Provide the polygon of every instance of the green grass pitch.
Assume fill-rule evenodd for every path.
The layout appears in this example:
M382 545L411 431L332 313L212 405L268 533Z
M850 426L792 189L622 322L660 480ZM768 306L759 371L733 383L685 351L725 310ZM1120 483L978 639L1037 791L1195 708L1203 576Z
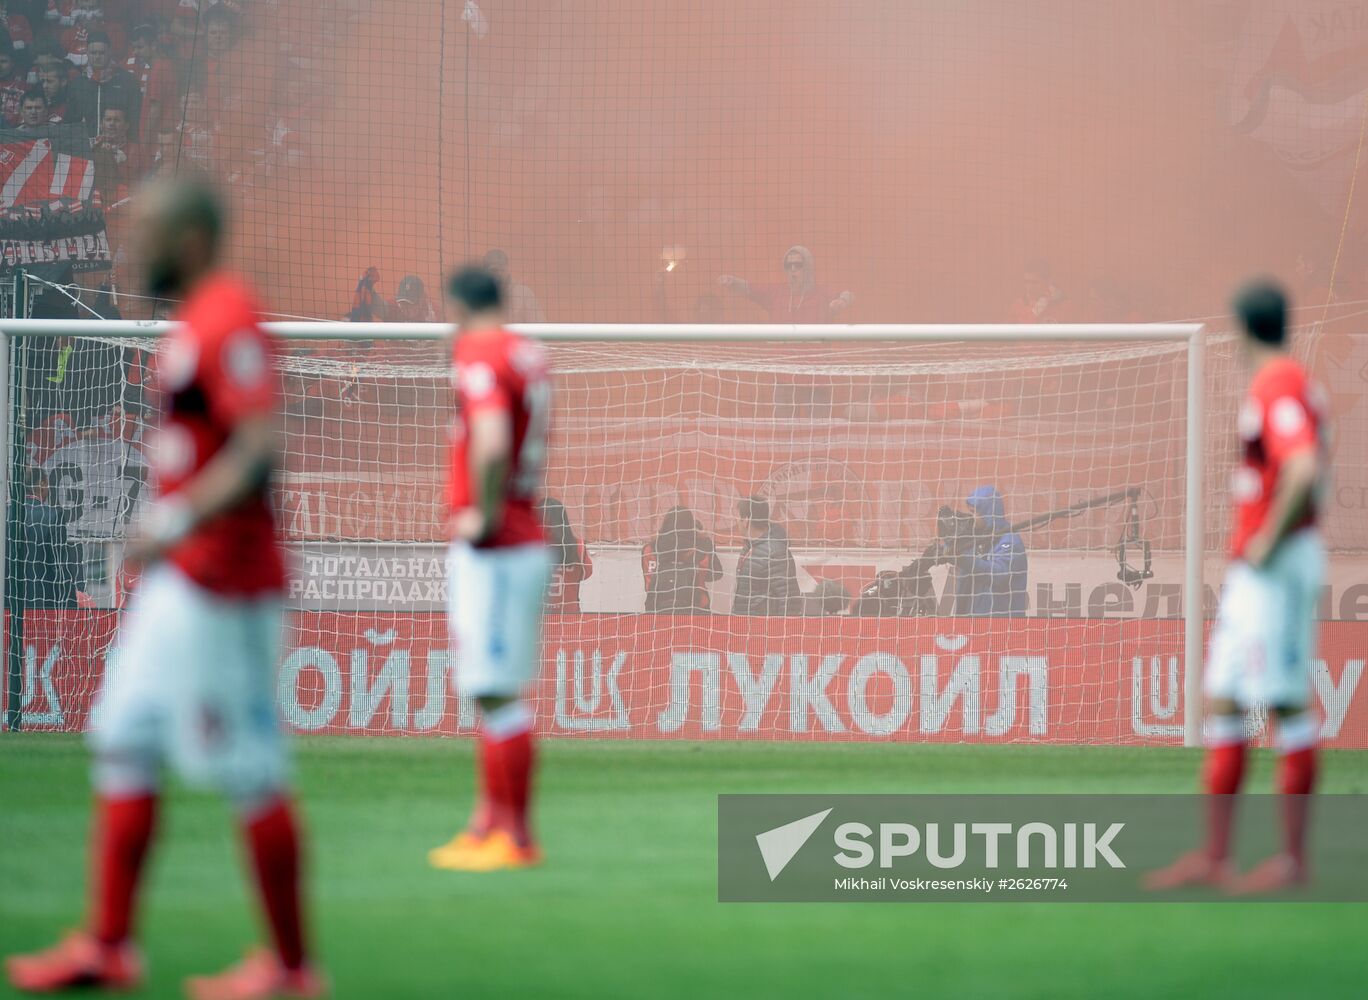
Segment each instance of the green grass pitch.
M1368 905L1084 905L1080 904L720 905L715 900L715 796L722 792L1180 792L1194 788L1197 756L1188 750L816 744L547 741L542 744L538 822L549 860L540 871L470 875L430 871L423 856L463 820L472 790L472 744L466 740L309 738L296 742L299 788L310 834L315 937L338 997L746 996L1183 997L1345 997L1366 995L1363 931ZM78 920L83 909L89 800L85 752L77 736L0 736L0 951L38 947ZM177 996L180 977L224 966L258 933L226 807L214 798L173 790L140 919L152 976L147 996ZM1326 792L1368 792L1368 756L1345 751L1325 755ZM1257 754L1252 786L1269 787L1272 758Z

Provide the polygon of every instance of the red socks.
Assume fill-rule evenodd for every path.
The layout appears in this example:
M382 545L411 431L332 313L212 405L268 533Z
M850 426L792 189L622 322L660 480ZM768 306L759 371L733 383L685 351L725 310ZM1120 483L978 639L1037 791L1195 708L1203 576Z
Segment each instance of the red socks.
M1315 745L1320 722L1312 712L1303 712L1279 720L1277 739L1279 749L1278 782L1282 797L1281 803L1285 853L1300 867L1305 864L1305 846L1310 797L1315 784L1317 767ZM1209 724L1209 733L1220 742L1208 749L1203 774L1205 790L1208 794L1208 838L1206 850L1213 863L1225 860L1229 855L1236 799L1244 775L1246 751L1241 722L1229 717L1216 717Z
M1307 795L1313 791L1317 772L1316 751L1314 747L1306 747L1285 753L1280 757L1279 774L1280 791L1287 795Z
M130 936L136 896L147 851L154 831L157 799L152 793L118 798L96 795L96 819L92 848L93 885L92 900L93 933L105 945L118 945Z
M505 809L505 827L520 847L528 847L531 843L529 824L529 801L535 754L531 730L510 737L494 746L503 771L503 790Z
M125 797L97 796L93 855L92 930L97 939L108 945L119 945L130 937L135 901L146 855L154 831L157 799L152 793ZM301 966L304 954L299 898L299 850L294 821L287 800L281 798L243 825L272 936L283 964L292 970Z
M244 831L263 906L280 960L287 969L295 970L303 966L305 950L300 901L300 853L295 822L288 798L280 797L244 823Z
M495 747L487 733L481 731L478 740L479 757L477 763L481 785L475 809L467 829L472 834L478 837L486 836L495 829L504 827L505 798L502 766Z
M1279 773L1280 790L1283 794L1282 813L1285 851L1301 869L1305 864L1305 843L1311 792L1314 787L1317 769L1315 747L1309 746L1283 754L1280 760Z
M535 756L532 732L534 717L523 704L515 701L495 708L486 714L480 738L480 765L484 788L483 805L489 820L489 827L507 831L519 846L526 847L532 843L529 826L529 804ZM472 824L472 832L476 832L483 808L477 806L476 817Z
M1245 768L1246 748L1244 742L1233 742L1210 747L1207 752L1203 774L1204 785L1208 796L1208 836L1206 851L1212 862L1222 862L1228 857L1236 802L1236 797L1241 785Z

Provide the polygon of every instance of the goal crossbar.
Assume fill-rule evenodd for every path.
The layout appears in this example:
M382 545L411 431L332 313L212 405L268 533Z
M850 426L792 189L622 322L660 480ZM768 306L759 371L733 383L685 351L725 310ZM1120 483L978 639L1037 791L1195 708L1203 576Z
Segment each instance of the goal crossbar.
M1203 466L1206 402L1202 323L998 324L624 324L550 323L514 325L510 328L545 342L776 343L908 342L977 343L1148 342L1186 344L1187 358L1183 616L1184 622L1184 739L1187 746L1201 745L1201 678L1204 617L1203 602L1204 509ZM9 396L11 338L71 336L116 339L156 338L172 325L164 321L51 320L0 320L0 405L3 409L5 454L12 457L14 445ZM284 321L264 324L275 337L296 340L438 340L450 335L451 326L440 323L409 324ZM8 518L11 499L9 458L0 473ZM4 534L0 534L0 560L3 556ZM0 573L0 602L5 582Z
M1019 343L1149 341L1193 343L1200 336L1204 326L1195 323L1105 324L674 324L634 324L546 323L510 325L510 329L547 342L871 342L1015 342ZM358 323L311 321L280 321L263 324L270 333L280 338L302 340L439 340L451 334L451 325L439 323ZM172 325L167 321L31 320L0 320L0 333L30 337L82 336L120 339L157 337Z

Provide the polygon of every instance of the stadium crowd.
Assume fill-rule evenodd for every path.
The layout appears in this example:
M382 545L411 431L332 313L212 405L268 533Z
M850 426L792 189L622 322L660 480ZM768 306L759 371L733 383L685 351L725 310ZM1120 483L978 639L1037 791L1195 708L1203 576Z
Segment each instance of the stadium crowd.
M131 195L143 180L196 168L250 200L253 189L266 178L303 165L309 138L319 124L305 41L270 37L274 5L243 0L6 0L0 6L0 127L15 133L8 141L45 137L86 146L94 169L94 192L107 224L113 268L106 291L121 285ZM33 314L62 310L61 295L49 295ZM112 309L106 296L86 296L94 309ZM72 275L57 273L59 283L75 284Z

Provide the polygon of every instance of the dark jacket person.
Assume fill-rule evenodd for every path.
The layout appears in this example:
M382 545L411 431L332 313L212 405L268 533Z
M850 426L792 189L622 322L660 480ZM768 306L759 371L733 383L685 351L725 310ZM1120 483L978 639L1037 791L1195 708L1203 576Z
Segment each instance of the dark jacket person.
M954 614L961 616L1021 616L1025 614L1027 603L1027 557L1024 543L1020 535L1011 531L1006 516L1003 495L992 485L978 487L966 500L966 505L976 516L975 533L977 543L972 550L959 555L954 564Z
M710 596L706 586L722 576L722 568L712 539L703 532L692 512L687 507L677 506L667 512L654 539L644 547L642 559L644 580L646 585L646 612L651 613L702 613L710 610Z
M76 607L77 582L80 566L79 548L68 540L67 511L51 502L44 473L36 469L29 472L29 489L18 512L16 542L11 558L12 580L14 584L12 599L16 605L33 608L67 609Z
M798 584L796 565L790 550L787 534L783 527L770 520L768 500L756 496L741 500L739 507L741 521L748 538L738 562L735 594L732 613L736 615L783 615L795 613L801 596Z

